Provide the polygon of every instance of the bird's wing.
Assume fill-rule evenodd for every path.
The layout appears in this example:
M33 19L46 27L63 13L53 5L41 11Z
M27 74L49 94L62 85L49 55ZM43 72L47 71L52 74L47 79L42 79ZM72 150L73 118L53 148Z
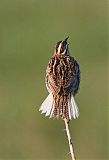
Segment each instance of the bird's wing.
M58 88L56 77L56 69L57 61L55 57L52 57L51 60L50 60L46 70L46 75L45 80L47 89L49 93L52 92L54 93L57 92Z
M72 65L73 63L72 68L73 66L72 72L74 72L74 73L71 78L70 81L70 83L68 84L70 84L68 88L68 91L72 93L73 93L74 96L77 92L79 88L80 80L80 70L79 65L76 60L72 59Z

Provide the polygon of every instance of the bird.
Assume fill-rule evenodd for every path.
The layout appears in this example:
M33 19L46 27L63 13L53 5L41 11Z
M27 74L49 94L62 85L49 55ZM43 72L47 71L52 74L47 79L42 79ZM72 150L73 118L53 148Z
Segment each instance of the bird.
M46 75L45 79L46 87L49 93L49 94L42 104L39 110L43 115L43 113L50 118L57 118L62 117L60 118L65 119L66 117L67 121L68 121L72 120L72 116L75 119L79 117L80 113L79 114L79 109L75 100L75 96L78 92L80 84L80 68L78 63L70 54L69 47L69 43L67 42L69 37L68 37L63 40L57 42L55 48L53 55L50 60L47 67L46 71Z

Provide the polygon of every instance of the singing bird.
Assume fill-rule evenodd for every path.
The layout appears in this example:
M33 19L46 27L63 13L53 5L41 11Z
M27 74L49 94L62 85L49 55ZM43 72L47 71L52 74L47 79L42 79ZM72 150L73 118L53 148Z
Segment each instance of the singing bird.
M41 113L45 113L45 116L49 116L50 118L54 117L61 117L62 119L66 118L68 122L69 121L72 119L73 116L74 119L79 117L79 110L74 98L77 92L78 92L80 81L80 72L79 65L76 60L72 57L71 58L70 53L67 40L68 40L69 37L68 36L65 40L57 42L54 52L54 53L47 67L46 72L46 76L45 80L47 89L49 93L48 97L45 100L42 104L39 110Z

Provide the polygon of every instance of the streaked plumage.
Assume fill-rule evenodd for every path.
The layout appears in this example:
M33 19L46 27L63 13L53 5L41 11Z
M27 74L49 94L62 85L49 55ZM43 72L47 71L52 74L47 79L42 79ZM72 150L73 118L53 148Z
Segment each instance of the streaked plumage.
M70 55L68 48L67 38L63 41L59 41L56 46L56 48L54 54L51 59L47 67L46 74L46 86L48 90L49 94L48 96L43 103L40 108L40 112L41 110L43 114L44 112L46 116L55 117L61 117L64 119L65 117L68 121L72 119L72 117L74 118L78 118L79 114L79 111L76 103L74 97L77 92L79 88L80 78L80 71L79 66L76 60L72 57Z

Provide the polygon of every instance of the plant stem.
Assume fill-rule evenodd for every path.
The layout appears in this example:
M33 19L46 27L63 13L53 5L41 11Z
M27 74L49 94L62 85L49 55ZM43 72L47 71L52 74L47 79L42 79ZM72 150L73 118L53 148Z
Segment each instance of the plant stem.
M70 152L72 160L76 160L75 154L74 153L74 149L71 137L69 127L69 123L67 119L66 118L64 119L66 130L67 135L69 144Z

